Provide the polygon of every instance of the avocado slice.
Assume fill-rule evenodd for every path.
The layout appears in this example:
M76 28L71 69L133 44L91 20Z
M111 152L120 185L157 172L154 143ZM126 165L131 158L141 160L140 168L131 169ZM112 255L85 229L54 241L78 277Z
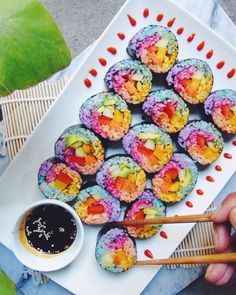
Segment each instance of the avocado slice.
M103 107L102 105L101 107L97 109L98 114L99 113L103 113L105 109L104 105Z
M185 188L189 183L192 179L192 174L190 170L188 169L182 169L180 170L178 175L181 182L182 187L184 187Z
M104 98L103 105L105 106L109 106L117 104L116 103L115 99L111 99L107 98L105 100Z
M84 151L82 147L79 147L75 149L75 155L79 157L85 157L87 155Z
M143 210L145 215L153 215L154 216L158 214L159 213L158 210L153 207L148 207L150 208L146 208Z
M66 137L66 147L70 147L75 143L81 140L80 139L80 138L78 134L72 134Z
M139 139L143 139L148 140L148 139L153 140L155 140L159 138L159 135L156 133L151 132L147 132L145 133L139 133L138 137Z
M82 144L82 141L78 141L74 143L70 146L70 147L75 149L81 146L82 146L83 142Z
M124 169L117 168L112 171L112 176L115 177L120 177L127 178L130 173L130 169L126 167L122 168Z

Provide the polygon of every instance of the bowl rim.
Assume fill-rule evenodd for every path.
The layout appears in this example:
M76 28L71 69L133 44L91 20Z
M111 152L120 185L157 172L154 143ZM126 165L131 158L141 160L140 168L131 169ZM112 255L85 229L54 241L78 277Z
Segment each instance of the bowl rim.
M43 200L40 200L32 203L24 208L14 223L14 226L11 235L11 240L12 250L14 254L19 261L26 266L35 270L44 272L55 271L60 269L66 266L72 262L78 255L82 249L84 242L84 227L82 222L80 218L73 208L69 205L61 201L52 199L47 199ZM66 209L72 216L75 219L78 232L79 232L79 238L75 239L71 246L77 241L78 246L74 247L67 248L72 250L70 257L58 265L51 260L51 265L49 266L44 265L43 267L36 267L36 265L32 260L32 263L28 263L27 259L24 260L23 255L20 255L20 250L18 245L17 247L17 239L19 242L19 236L18 234L19 230L19 226L22 220L29 210L45 204L50 204L58 206ZM61 257L69 252L64 251L57 257ZM40 257L35 255L38 259L47 260L49 258ZM25 253L29 253L30 256L34 255L25 249ZM53 258L56 259L56 256Z

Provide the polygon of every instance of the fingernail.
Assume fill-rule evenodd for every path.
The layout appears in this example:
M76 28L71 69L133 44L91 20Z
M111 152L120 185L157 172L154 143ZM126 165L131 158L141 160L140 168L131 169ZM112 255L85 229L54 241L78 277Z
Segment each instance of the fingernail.
M234 228L236 228L236 208L233 208L230 213L230 220Z
M205 276L206 277L210 276L214 269L214 265L211 264L207 269Z

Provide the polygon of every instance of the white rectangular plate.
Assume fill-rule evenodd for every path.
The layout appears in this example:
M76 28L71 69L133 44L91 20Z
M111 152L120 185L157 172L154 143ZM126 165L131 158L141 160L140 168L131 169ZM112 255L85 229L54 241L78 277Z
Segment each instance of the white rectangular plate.
M1 218L0 227L0 241L11 249L11 233L15 220L23 208L42 197L37 186L37 174L40 164L47 158L53 155L54 143L65 128L78 122L78 114L80 106L86 98L105 89L103 79L108 68L118 61L128 57L125 50L129 40L138 30L149 24L157 24L156 16L162 13L164 17L158 24L166 26L169 20L175 17L175 21L171 29L178 38L180 48L179 59L194 57L206 60L212 68L214 75L214 90L224 88L236 89L236 75L230 78L226 75L235 67L236 51L232 47L187 12L170 0L128 0L98 41L93 49L72 78L65 89L56 102L41 122L23 148L12 163L0 181L1 199L0 214ZM158 267L135 267L127 272L117 275L103 271L96 262L94 252L98 229L85 226L85 243L82 251L77 259L67 267L59 271L49 273L48 276L61 285L76 294L139 294L154 276L159 269ZM168 208L168 215L177 215L203 213L235 171L236 163L235 147L233 143L234 137L227 141L221 157L217 162L200 172L200 176L196 188L188 198L180 203ZM147 248L151 250L155 258L169 257L193 226L192 224L163 226L162 230L166 232L168 239L163 239L159 234L148 240L137 242L138 259L145 259L144 252ZM135 18L137 22L136 26L132 26L127 18L128 14ZM113 55L106 49L111 46L117 48L117 54ZM84 78L89 78L93 85L89 88L84 85ZM93 78L88 71L94 67L99 74ZM205 178L208 174L215 178L215 183L207 182ZM107 61L106 66L102 66L97 60L102 57ZM217 69L216 65L222 59L225 63L222 69ZM125 40L120 40L116 34L122 31L125 35ZM213 55L210 59L206 59L206 53L213 48ZM223 153L228 153L234 156L231 160L224 158ZM197 34L191 43L186 40L193 33ZM204 191L204 196L199 196L195 191L200 188ZM215 171L214 166L219 164L222 168L222 172ZM178 35L177 31L180 26L184 28L183 34ZM200 51L196 48L204 40L204 46ZM146 7L149 11L149 15L144 17L143 12ZM189 201L193 204L192 208L186 206L185 201Z

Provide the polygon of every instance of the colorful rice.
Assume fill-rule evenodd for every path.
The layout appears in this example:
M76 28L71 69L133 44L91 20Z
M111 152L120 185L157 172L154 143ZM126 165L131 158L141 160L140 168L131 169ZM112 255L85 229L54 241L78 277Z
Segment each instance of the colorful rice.
M136 263L137 258L137 254L136 245L134 239L129 235L125 229L121 228L111 228L106 231L102 229L98 236L95 252L95 256L98 263L104 270L115 273L120 273L129 269Z
M88 187L80 192L76 199L76 203L74 204L74 208L77 213L83 222L87 224L97 225L100 224L104 224L108 222L112 222L118 220L121 210L120 202L116 199L111 196L106 190L97 185L93 185Z
M81 107L80 112L80 120L87 128L91 129L96 133L102 136L103 138L113 140L120 140L127 132L130 126L131 122L131 113L127 106L126 102L118 95L110 92L101 92L89 98L85 101Z
M236 134L236 91L229 89L221 89L223 90L218 90L213 92L207 99L204 104L205 112L207 115L211 115L212 118L214 122L221 130L226 132L230 134Z
M146 184L146 177L145 173L135 161L127 156L114 156L104 162L104 163L98 172L96 178L97 183L105 189L114 197L119 200L124 202L129 203L133 201L139 197L144 191Z
M160 89L150 93L144 103L142 108L145 113L151 117L155 124L162 128L166 131L170 133L174 133L180 131L186 124L188 120L189 114L189 110L187 106L181 97L171 90L165 89Z
M105 82L108 89L114 91L118 94L127 102L133 104L138 104L144 101L146 97L149 93L151 89L152 83L152 74L148 67L147 67L138 61L135 61L130 59L126 59L119 62L112 66L108 71L105 77Z
M164 203L160 200L156 198L152 191L146 190L131 206L127 212L125 216L125 220L140 220L153 218L164 217L166 214L166 207ZM128 232L132 237L137 238L144 239L149 238L156 234L160 229L162 225L154 224L153 225L135 226L128 226L127 228Z
M149 67L153 72L158 73L165 73L175 64L178 54L178 43L176 38L174 34L167 28L161 26L155 25L150 25L143 28L136 33L130 41L128 46L127 51L130 56L140 60L143 63Z
M162 168L170 159L172 155L173 151L173 145L170 136L158 127L153 124L138 124L131 128L129 132L125 136L122 142L124 148L129 155L146 171L150 173L156 172Z
M185 149L189 153L192 158L201 164L204 165L210 164L218 159L223 149L224 143L223 138L220 132L216 129L212 123L204 122L206 121L194 121L190 123L183 128L179 134L178 141L181 147Z
M84 128L80 125L76 125L70 127L66 129L57 141L55 145L55 155L61 160L65 162L69 166L82 174L88 175L92 175L96 173L102 164L104 160L104 149L101 142L95 134L89 130Z
M191 58L193 59L188 59L180 61L171 68L167 76L167 82L169 86L173 87L175 91L181 95L183 99L192 104L203 103L208 96L212 89L213 85L213 74L208 64L204 61L197 59Z
M41 165L38 174L38 184L39 188L45 197L52 199L61 200L59 201L67 202L71 201L76 198L79 193L81 186L82 181L81 177L78 172L72 169L58 159L54 157L55 158L50 158L44 161Z
M194 188L198 178L198 170L192 159L186 155L181 153L174 153L174 154L170 161L153 177L152 182L152 188L155 195L161 200L168 203L177 202L181 200L190 194Z

